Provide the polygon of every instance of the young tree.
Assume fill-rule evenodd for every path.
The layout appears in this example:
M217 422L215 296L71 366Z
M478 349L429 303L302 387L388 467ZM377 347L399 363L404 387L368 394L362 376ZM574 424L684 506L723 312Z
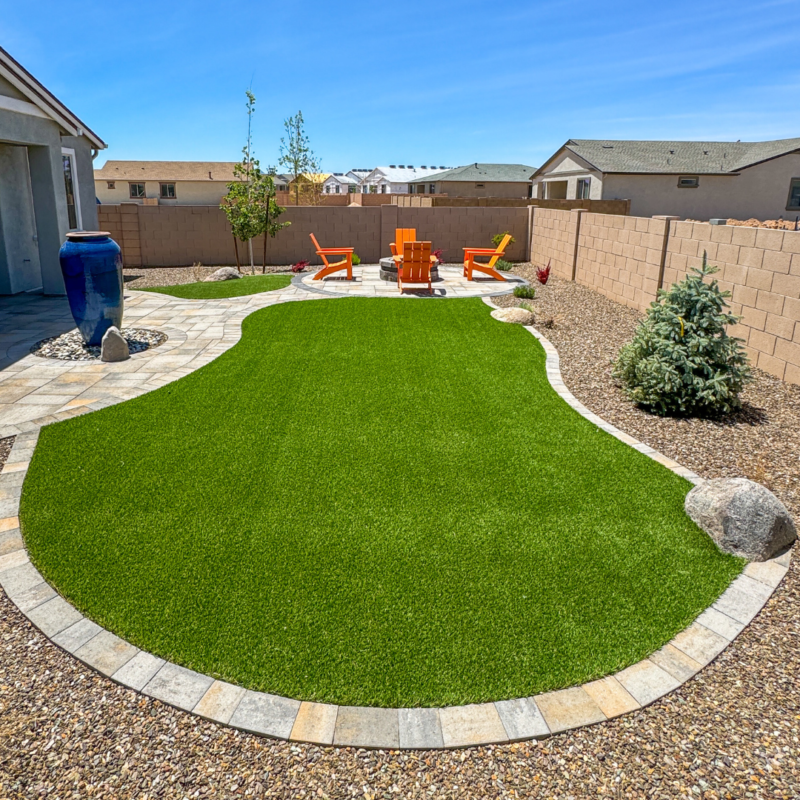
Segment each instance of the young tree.
M310 147L309 138L305 132L302 111L284 121L286 136L281 138L279 163L287 169L293 178L296 205L300 204L300 193L310 194L312 202L319 202L320 187L316 185L316 178L321 171L321 163Z
M220 206L230 223L234 241L237 269L241 272L238 241L242 241L248 244L251 273L255 274L252 244L252 238L264 234L264 250L262 268L264 273L266 264L266 243L268 235L274 237L279 230L290 223L278 223L277 219L284 210L275 200L275 187L272 175L261 171L258 160L254 156L252 146L252 117L254 113L256 98L249 89L246 93L247 99L248 127L247 141L243 151L243 161L234 167L235 180L227 185L228 191Z

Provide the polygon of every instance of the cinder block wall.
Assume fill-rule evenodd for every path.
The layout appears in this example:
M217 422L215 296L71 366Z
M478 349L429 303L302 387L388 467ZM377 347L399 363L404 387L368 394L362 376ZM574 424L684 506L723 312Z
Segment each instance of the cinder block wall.
M536 208L533 215L533 225L531 245L531 262L544 267L550 261L552 273L563 278L572 279L575 248L576 226L579 214L570 211Z

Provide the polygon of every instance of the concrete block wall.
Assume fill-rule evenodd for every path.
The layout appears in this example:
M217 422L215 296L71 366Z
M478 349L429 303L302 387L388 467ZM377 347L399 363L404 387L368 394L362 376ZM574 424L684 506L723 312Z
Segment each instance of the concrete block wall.
M589 213L582 213L580 221L580 228L576 267L576 281L595 289L610 298L642 310L646 308L655 297L658 288L663 254L664 238L667 222L662 219L652 219Z
M552 273L566 279L571 280L573 276L574 260L578 221L580 212L535 208L533 216L533 226L530 250L532 262L541 267L550 262Z

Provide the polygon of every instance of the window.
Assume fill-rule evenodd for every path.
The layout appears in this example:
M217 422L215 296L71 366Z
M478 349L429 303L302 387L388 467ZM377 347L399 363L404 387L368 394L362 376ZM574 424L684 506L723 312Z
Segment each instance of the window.
M75 154L73 149L62 148L62 165L63 169L69 230L78 230L82 228L79 198L78 194L77 177L75 171Z
M429 184L429 193L431 194L435 194L436 190L436 185L432 183L433 184Z
M699 176L680 176L678 180L678 188L697 188L699 185Z
M176 199L176 187L174 183L160 183L160 197L164 199Z
M335 188L335 192L336 194L340 194L341 193L341 189L339 185L337 184Z
M145 183L129 183L129 196L132 198L145 198Z
M385 193L384 194L387 192L387 187L385 184L381 186L381 193Z
M577 184L576 199L589 199L590 193L590 178L586 178L584 179L578 179Z
M485 185L483 184L476 183L475 187L478 188L485 188Z
M329 194L330 192L330 186L325 186L325 193Z
M107 184L107 188L111 190L115 189L115 182L113 181L108 181Z
M787 210L800 210L800 178L793 178L790 183L789 199L787 205Z

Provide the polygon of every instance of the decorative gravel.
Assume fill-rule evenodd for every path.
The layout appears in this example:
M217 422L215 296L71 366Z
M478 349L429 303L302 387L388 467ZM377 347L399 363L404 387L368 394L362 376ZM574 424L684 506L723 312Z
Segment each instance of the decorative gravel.
M90 346L85 343L79 331L75 330L59 336L41 340L30 349L32 354L40 357L71 361L88 361L100 359L101 351L101 346ZM124 328L120 331L127 342L131 355L140 352L162 345L168 338L166 334L156 330L140 328Z
M265 740L203 721L118 686L94 673L40 635L0 591L0 796L12 798L197 798L559 798L564 800L666 798L720 800L724 798L791 799L800 793L800 560L795 555L788 575L759 616L714 663L686 684L647 709L598 726L536 742L442 752L393 752L322 748ZM616 390L580 389L577 377L588 370L588 381L604 387L608 349L596 341L624 324L630 332L639 316L585 289L553 279L534 303L541 315L565 313L565 321L546 333L561 351L562 367L568 387L594 410L639 438L649 438L617 417ZM686 423L691 436L676 428L682 461L708 478L745 457L741 452L726 459L721 439L731 430L737 443L747 422L724 426ZM762 403L772 444L765 443L759 451L777 453L768 463L770 475L791 468L794 462L786 461L779 439L792 429L788 423L775 407L788 400L797 402L796 390L758 374L758 382L747 390L750 403ZM687 457L694 446L716 454L717 464ZM626 417L652 436L664 420L648 428L636 412ZM581 332L588 341L582 367L572 361L581 357ZM767 404L770 387L781 392L778 400ZM590 335L591 323L603 325L596 337ZM658 439L658 448L677 456Z
M125 268L123 272L126 289L140 289L151 287L168 286L198 282L203 280L217 270L219 266L201 266L165 268ZM290 266L266 266L266 274L284 273L293 274ZM248 265L241 268L244 275L252 274ZM261 267L256 265L256 274L261 274Z

